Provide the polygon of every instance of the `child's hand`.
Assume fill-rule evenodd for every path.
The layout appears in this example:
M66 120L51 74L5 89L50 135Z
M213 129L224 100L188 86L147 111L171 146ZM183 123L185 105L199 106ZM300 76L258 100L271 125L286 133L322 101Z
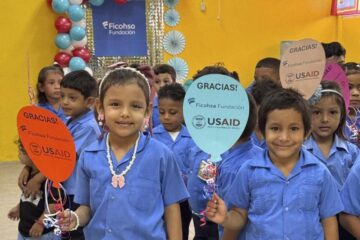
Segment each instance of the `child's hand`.
M32 226L30 230L29 231L29 235L32 237L40 237L42 234L44 230L44 226L43 224L39 222L35 222Z
M77 224L77 220L73 212L68 209L58 214L57 219L58 217L58 222L62 231L65 232L69 232L73 230L75 230L74 229L78 223Z
M21 190L21 191L25 191L26 185L27 185L27 181L30 175L30 171L29 167L25 166L22 170L18 178L18 185Z
M8 213L8 218L14 221L19 220L20 211L20 207L19 204L17 205L11 209Z
M38 174L34 176L34 177L29 180L24 191L24 195L27 199L30 195L32 199L34 199L38 196L37 195L41 196L42 192L41 191L41 185L43 181L43 179L38 177L37 176L42 173L38 173Z
M225 221L227 214L227 208L225 203L215 192L211 200L210 199L208 203L205 212L205 214L208 219L216 223L221 224Z

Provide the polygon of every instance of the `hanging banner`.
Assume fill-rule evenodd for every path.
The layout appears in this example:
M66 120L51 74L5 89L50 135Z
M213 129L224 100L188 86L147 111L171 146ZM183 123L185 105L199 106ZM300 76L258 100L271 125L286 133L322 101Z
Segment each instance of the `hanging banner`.
M107 57L122 56L126 57L133 56L148 56L146 26L146 4L145 0L132 0L123 5L119 5L112 1L105 1L103 5L93 8L93 23L94 45L94 55L97 57Z
M331 14L334 15L349 15L360 14L360 9L359 0L333 0Z

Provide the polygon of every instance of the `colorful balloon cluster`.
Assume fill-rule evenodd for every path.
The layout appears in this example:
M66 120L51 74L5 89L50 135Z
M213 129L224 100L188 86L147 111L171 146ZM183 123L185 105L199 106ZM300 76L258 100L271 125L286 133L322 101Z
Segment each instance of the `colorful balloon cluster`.
M85 65L91 60L91 54L86 47L87 42L86 29L85 10L81 5L86 3L87 1L93 6L101 6L105 0L46 0L49 5L57 14L67 14L67 16L59 16L54 23L58 33L55 38L55 45L59 48L59 52L55 55L54 60L56 62L64 68L64 72L66 73L77 70L83 70L92 71ZM114 2L120 5L126 4L128 0L114 0Z

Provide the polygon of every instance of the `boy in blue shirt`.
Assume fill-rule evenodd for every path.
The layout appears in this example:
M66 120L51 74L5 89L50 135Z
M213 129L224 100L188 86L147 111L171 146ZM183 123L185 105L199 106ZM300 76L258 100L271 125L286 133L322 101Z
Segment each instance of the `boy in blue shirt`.
M98 89L96 80L86 71L81 70L79 71L75 71L68 74L64 77L61 83L61 98L62 107L66 115L71 118L66 123L72 135L75 145L77 156L90 144L96 141L100 134L100 129L95 119L93 110L92 109ZM76 166L71 176L63 183L69 197L69 206L72 210L76 210L79 205L74 203L73 200L75 194L76 176ZM72 239L83 239L82 230L72 231L71 234Z
M155 77L154 82L154 86L156 93L158 93L161 87L171 84L176 82L176 73L175 69L171 66L167 64L159 64L153 67ZM155 96L153 100L153 108L151 117L152 123L152 127L154 128L160 124L161 123L160 121L158 107L158 96Z
M207 207L206 214L209 219L220 224L225 228L223 239L234 239L244 227L243 233L247 240L258 239L322 239L338 240L338 232L336 216L343 208L336 185L328 169L312 155L302 148L303 141L310 133L311 123L308 105L299 93L290 89L281 89L276 92L267 96L259 110L259 127L265 138L268 149L261 158L246 162L239 171L233 184L227 194L229 205L229 213L223 200L215 194Z
M183 102L185 95L185 91L181 84L173 83L172 84L161 87L158 93L159 106L158 105L161 124L153 129L153 138L158 140L167 146L175 153L175 157L185 184L187 184L188 175L190 171L189 164L189 150L195 145L186 127L182 124L183 120ZM188 240L189 226L191 219L191 211L187 200L180 203L183 239Z

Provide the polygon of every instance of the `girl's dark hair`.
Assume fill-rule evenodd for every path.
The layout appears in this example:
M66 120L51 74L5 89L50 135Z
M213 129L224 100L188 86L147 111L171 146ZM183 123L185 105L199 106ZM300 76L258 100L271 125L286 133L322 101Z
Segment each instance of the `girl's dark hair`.
M329 58L334 56L338 57L347 55L346 54L346 49L338 42L332 42L330 43L322 43L322 45L324 49L326 57L327 58Z
M96 81L87 71L83 70L79 70L68 73L61 82L61 87L73 89L79 91L84 97L85 100L89 97L97 97L98 89L97 83Z
M37 97L38 103L47 103L48 101L44 92L41 92L40 89L44 84L49 73L57 73L63 76L64 76L64 73L62 69L59 65L54 65L50 66L47 66L41 69L38 76L38 79L36 87L37 87Z
M218 64L211 66L207 66L197 72L193 77L193 79L194 81L199 78L205 75L212 74L220 74L224 75L229 76L239 81L239 77L237 72L235 71L231 72L227 69L219 64Z
M268 118L269 113L275 110L280 110L293 109L301 114L303 122L304 128L304 138L309 133L311 129L311 125L310 110L308 104L301 94L295 90L291 89L285 89L281 88L269 94L265 97L262 103L258 112L259 113L258 120L259 124L259 128L264 137L266 137L265 132L266 125Z
M108 89L112 86L118 86L132 84L136 84L140 87L144 94L146 101L146 105L149 106L150 98L149 86L148 81L145 76L136 70L135 69L131 70L130 68L122 68L111 71L107 74L104 78L100 84L100 99L101 103L103 103L105 95Z
M160 100L166 98L170 99L176 102L181 102L184 100L185 96L185 91L182 85L178 83L171 83L160 88L160 89L158 93L158 100Z
M333 97L340 108L340 113L341 113L339 125L337 128L335 132L336 135L343 139L347 139L346 138L344 134L344 130L346 122L346 115L347 117L346 111L346 107L345 102L343 97L336 93L332 92L326 92L326 91L321 93L321 98L326 97ZM339 86L337 82L333 81L322 81L321 84L322 90L331 89L329 90L334 90L342 94L341 88Z
M344 63L345 72L347 76L349 75L356 74L360 74L360 64L355 62L349 62L345 64Z

